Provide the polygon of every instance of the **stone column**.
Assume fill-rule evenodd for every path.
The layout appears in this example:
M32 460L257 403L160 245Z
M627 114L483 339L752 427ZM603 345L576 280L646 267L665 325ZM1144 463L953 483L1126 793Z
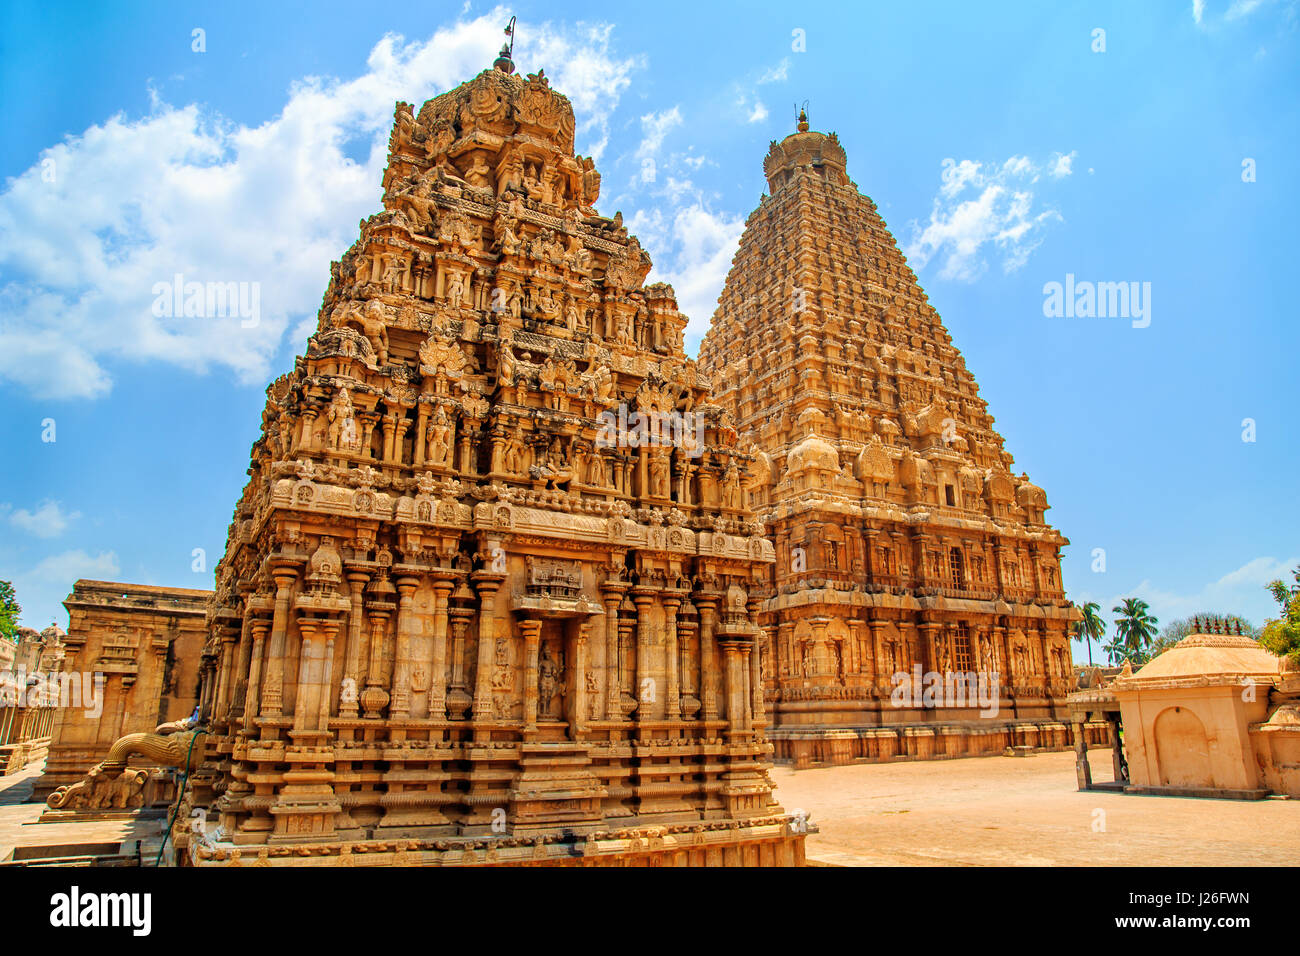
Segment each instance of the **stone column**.
M228 717L233 721L243 716L249 705L249 676L251 660L253 612L250 603L251 595L245 595L240 640L239 654L235 667L231 706Z
M932 672L938 672L938 640L936 633L941 625L935 622L926 621L919 624L918 628L922 633L922 638L927 657L925 669Z
M731 640L718 642L724 654L724 679L725 713L729 731L735 733L743 731L745 727L745 684L740 642Z
M621 699L621 677L619 671L619 657L620 653L618 611L627 585L607 583L602 589L606 612L605 621L605 699L604 716L606 720L622 721Z
M251 662L243 725L244 732L251 732L259 710L258 706L262 673L264 640L271 627L270 623L263 618L254 618L251 623L252 638Z
M362 571L349 571L346 576L350 586L351 607L349 612L344 674L340 690L340 718L355 719L358 715L358 700L360 693L362 662L365 656L363 632L364 605L363 590L370 578L370 573ZM350 686L351 692L346 691Z
M700 618L700 685L703 719L716 721L718 717L718 704L716 688L717 662L717 643L714 638L714 629L716 622L717 595L707 591L696 598L695 602Z
M413 445L413 465L418 468L424 464L426 451L425 435L429 411L429 406L422 401L418 406L417 419L417 431Z
M446 718L446 682L447 660L448 598L454 587L454 580L440 577L434 580L435 602L432 661L428 702L428 715L429 719L442 720Z
M390 717L397 719L407 719L410 714L410 626L412 614L412 602L419 583L418 578L406 576L397 579L395 583L399 592L399 602L396 629L396 644L390 701Z
M681 602L681 594L669 591L664 594L662 601L665 611L665 650L666 672L666 719L675 721L680 719L681 694L678 667L678 638L676 622L676 614Z
M333 668L336 635L342 622L338 619L324 619L320 624L321 636L323 640L323 664L320 675L319 706L317 729L323 732L328 732L331 707Z
M539 698L538 675L538 659L542 621L533 619L523 619L518 622L525 641L525 664L524 715L525 731L536 731Z
M319 620L309 616L300 616L298 624L300 636L299 669L293 712L293 731L302 731L315 729L312 725L318 716L319 708L318 700L315 714L309 711L309 689L319 681L319 674L313 674L313 670L319 670L317 663L317 641Z
M648 716L646 704L658 702L659 691L650 672L650 661L652 641L650 617L650 611L655 599L655 593L651 588L636 587L633 592L633 600L637 608L637 638L636 695L637 703L636 718L639 723ZM646 701L647 691L650 691L651 699Z
M394 413L390 412L383 416L383 445L382 458L385 463L395 463L394 451L396 424L397 417Z
M585 618L576 623L570 657L573 688L571 710L569 717L569 739L577 740L588 728L586 679L587 671L587 644L591 622Z
M262 693L260 712L268 718L277 718L282 715L283 673L289 623L291 590L298 576L297 568L286 565L279 565L273 569L272 574L276 584L276 594L267 667L266 683Z
M232 674L235 663L236 645L241 631L230 624L220 629L220 655L219 674L214 711L214 722L224 722L228 716L232 686Z
M1087 754L1087 746L1084 721L1076 719L1071 722L1074 736L1074 747L1076 755L1076 772L1078 789L1082 791L1091 789L1092 783L1090 769Z
M489 571L474 571L473 577L479 600L476 678L472 713L475 721L492 720L492 682L494 666L495 638L495 598L505 575Z
M766 640L765 632L757 629L749 661L751 725L765 722L762 668L763 645Z

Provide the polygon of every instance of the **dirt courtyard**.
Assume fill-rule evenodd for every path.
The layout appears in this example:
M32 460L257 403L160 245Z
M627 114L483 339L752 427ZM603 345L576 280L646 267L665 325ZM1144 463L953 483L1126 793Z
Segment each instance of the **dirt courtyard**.
M986 757L949 760L852 765L796 771L779 767L772 771L778 801L787 811L802 810L821 831L809 837L806 851L811 863L864 866L951 865L1155 866L1296 865L1300 862L1300 801L1281 799L1242 801L1077 792L1072 751L1020 757ZM1111 780L1109 749L1089 753L1094 780Z

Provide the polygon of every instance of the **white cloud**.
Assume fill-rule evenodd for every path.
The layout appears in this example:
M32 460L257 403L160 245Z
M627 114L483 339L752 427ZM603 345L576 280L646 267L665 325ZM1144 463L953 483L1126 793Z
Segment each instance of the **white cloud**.
M1025 156L1014 156L1000 164L990 166L976 161L947 159L942 162L941 183L928 222L924 227L912 221L913 240L905 252L917 269L923 268L934 258L942 259L941 278L973 281L988 267L984 256L994 253L1001 257L1002 270L1009 273L1023 266L1042 240L1042 229L1047 222L1062 218L1054 208L1035 209L1035 193L1028 187L1038 182L1042 171L1057 179L1070 175L1074 151L1067 155L1059 153L1043 168Z
M769 117L769 112L765 106L761 101L755 100L754 105L750 112L747 122L752 123L761 122Z
M1063 154L1059 153L1055 154L1055 160L1049 168L1048 173L1052 178L1061 178L1071 175L1072 171L1072 164L1077 155L1077 151L1072 151L1068 154Z
M106 580L111 580L121 572L117 555L114 551L101 552L94 556L81 549L76 549L49 556L42 560L21 578L43 583L66 586L69 593L76 580L83 578Z
M675 105L670 109L657 112L651 112L641 116L641 122L643 137L637 151L639 158L652 157L657 155L668 132L682 123L682 118L679 106Z
M495 12L441 29L425 41L387 35L373 46L363 74L348 80L307 76L291 86L281 113L257 126L244 126L198 105L174 106L158 100L149 116L133 118L118 114L46 150L28 171L8 181L0 193L0 378L21 384L37 397L95 398L112 389L112 361L164 361L198 372L226 366L245 384L268 380L271 362L292 322L297 339L312 331L331 260L339 257L356 237L356 222L380 208L380 181L395 100L420 103L490 66L499 46L501 14ZM521 73L546 67L555 88L569 95L577 112L579 149L597 154L608 138L608 119L643 59L612 54L609 26L557 27L548 24L527 27L528 49L515 51ZM256 326L243 328L239 319L156 318L151 312L155 285L180 273L189 281L258 283L261 310Z
M664 281L673 285L680 311L689 317L685 345L688 353L693 353L709 325L744 227L744 217L717 213L708 209L698 194L689 203L678 205L667 217L659 208L649 213L638 212L628 222L629 230L637 235L656 263L647 282ZM687 198L684 190L678 193L678 200Z
M1206 32L1211 32L1220 25L1246 19L1260 11L1277 5L1277 0L1231 0L1221 14L1216 17L1214 10L1209 10L1207 15L1207 0L1192 0L1192 18L1197 27ZM1288 21L1295 17L1295 0L1290 0L1285 6L1284 16Z
M10 516L11 523L21 530L41 538L53 538L63 533L71 522L81 516L79 512L65 513L57 501L45 500L33 511L22 509L14 510ZM6 505L4 511L8 511L10 506Z
M789 57L784 57L777 65L766 70L758 78L757 83L761 85L776 82L783 82L787 80L790 63Z

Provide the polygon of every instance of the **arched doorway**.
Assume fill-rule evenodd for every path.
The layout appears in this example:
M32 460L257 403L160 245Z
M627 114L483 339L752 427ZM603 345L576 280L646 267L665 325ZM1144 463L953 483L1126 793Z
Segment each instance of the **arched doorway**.
M1186 707L1171 707L1160 713L1153 726L1157 754L1160 784L1165 786L1184 787L1214 787L1213 772L1208 750L1208 740L1203 724L1196 715Z

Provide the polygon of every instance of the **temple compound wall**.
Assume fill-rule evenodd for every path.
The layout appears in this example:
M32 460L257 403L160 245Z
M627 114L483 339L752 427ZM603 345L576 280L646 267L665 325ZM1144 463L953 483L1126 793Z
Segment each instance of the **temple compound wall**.
M17 642L0 639L0 776L15 773L46 758L53 728L57 703L57 682L51 680L51 674L57 671L62 660L64 632L54 624L40 632L28 627L19 628Z
M600 180L591 160L573 154L574 112L541 72L520 78L504 55L495 68L416 109L397 104L381 211L362 223L360 238L333 268L315 332L292 371L271 384L246 488L236 508L210 611L202 705L208 728L183 808L208 808L206 833L176 832L180 862L191 864L790 864L802 862L804 832L772 799L757 620L773 551L745 500L752 465L681 345L685 323L668 285L643 285L650 260L620 222L594 211Z
M159 724L189 717L197 704L206 638L206 611L212 591L161 587L79 579L64 604L69 614L69 625L56 671L58 704L55 708L49 752L43 775L34 783L34 799L45 800L59 788L80 782L88 769L104 758L113 742L127 734L154 731Z
M698 361L753 460L754 504L777 553L756 598L765 694L776 756L797 765L1001 753L1008 747L1060 749L1069 744L1065 698L1074 687L1069 629L1079 613L1064 596L1059 549L1069 542L1045 522L1046 495L1023 474L1016 475L973 378L870 199L847 178L845 153L834 134L813 133L802 115L798 132L771 146L764 167L770 192L750 216Z

